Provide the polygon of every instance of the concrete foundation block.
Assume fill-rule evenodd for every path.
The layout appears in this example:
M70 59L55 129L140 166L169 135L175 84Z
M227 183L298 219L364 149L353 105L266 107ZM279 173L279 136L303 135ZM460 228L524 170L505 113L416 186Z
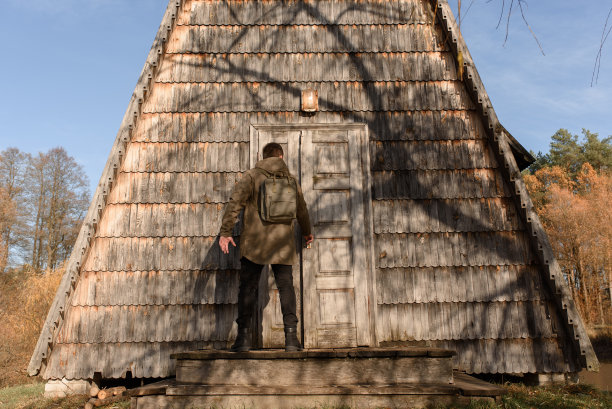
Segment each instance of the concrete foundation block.
M64 378L60 380L49 380L45 385L45 389L44 396L50 398L61 398L69 395L88 394L93 382L89 380L69 380Z
M540 386L556 384L567 384L578 383L578 374L574 372L567 373L545 373L525 374L525 383L536 386Z

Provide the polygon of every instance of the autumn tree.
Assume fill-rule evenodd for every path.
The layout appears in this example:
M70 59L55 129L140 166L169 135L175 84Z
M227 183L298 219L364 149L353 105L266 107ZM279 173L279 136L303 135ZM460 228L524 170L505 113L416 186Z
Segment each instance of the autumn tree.
M45 153L40 153L34 156L27 155L14 148L10 148L0 153L0 204L2 212L0 219L0 266L3 272L7 265L15 265L18 260L27 264L37 271L55 268L68 257L75 241L88 204L88 180L81 166L62 148L55 148Z
M30 256L27 260L35 269L56 268L60 262L68 257L77 234L88 203L88 180L81 166L61 148L55 148L44 154L40 153L31 159L27 174L28 188L28 195L31 218L31 249Z
M610 138L599 140L598 135L583 130L584 141L564 130L560 130L553 137L550 154L545 155L547 162L532 174L525 174L525 181L532 197L534 204L548 234L557 257L582 316L587 323L596 324L612 323L612 208L612 174L610 166L611 150ZM595 163L596 167L592 166L591 161Z
M8 148L0 153L0 272L4 271L17 251L27 246L26 240L27 218L27 214L23 206L19 205L24 202L25 196L25 175L26 169L29 159L29 155L21 152L15 148Z
M0 235L0 272L4 272L9 260L8 253L9 255L9 249L10 231L15 218L15 207L13 201L11 201L5 188L0 187L0 232L3 232Z

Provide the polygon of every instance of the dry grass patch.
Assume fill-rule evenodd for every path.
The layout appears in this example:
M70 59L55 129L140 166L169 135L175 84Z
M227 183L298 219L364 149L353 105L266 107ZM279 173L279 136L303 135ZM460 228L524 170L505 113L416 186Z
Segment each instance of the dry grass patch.
M43 273L28 271L9 272L0 274L0 334L4 334L0 338L0 387L27 383L31 383L32 379L27 377L27 366L64 271L63 268L54 271Z

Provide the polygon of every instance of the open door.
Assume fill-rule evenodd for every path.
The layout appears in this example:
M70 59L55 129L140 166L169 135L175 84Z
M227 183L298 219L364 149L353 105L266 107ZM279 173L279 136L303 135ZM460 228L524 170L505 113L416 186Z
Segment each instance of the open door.
M370 242L367 238L370 224L367 195L366 173L367 138L365 125L361 124L296 125L253 125L251 132L251 165L255 164L264 145L270 142L281 143L285 152L285 158L290 170L300 181L309 210L315 241L310 248L301 248L302 241L298 227L296 227L296 250L300 256L294 268L294 283L298 300L298 312L303 330L303 339L305 348L335 348L373 345L372 309L370 305L371 277ZM269 272L262 277L260 288L261 345L265 348L281 347L285 344L279 297L272 274Z

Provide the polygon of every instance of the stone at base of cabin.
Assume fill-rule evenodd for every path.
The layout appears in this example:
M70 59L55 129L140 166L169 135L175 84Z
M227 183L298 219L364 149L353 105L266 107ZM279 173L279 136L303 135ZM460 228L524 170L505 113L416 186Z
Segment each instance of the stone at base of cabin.
M49 398L62 398L69 395L88 394L93 383L92 381L79 379L73 380L69 380L64 378L60 380L49 380L45 385L44 397Z
M567 384L578 383L579 381L578 372L569 372L567 373L533 373L525 374L524 378L526 384L536 386L540 386L558 384Z

